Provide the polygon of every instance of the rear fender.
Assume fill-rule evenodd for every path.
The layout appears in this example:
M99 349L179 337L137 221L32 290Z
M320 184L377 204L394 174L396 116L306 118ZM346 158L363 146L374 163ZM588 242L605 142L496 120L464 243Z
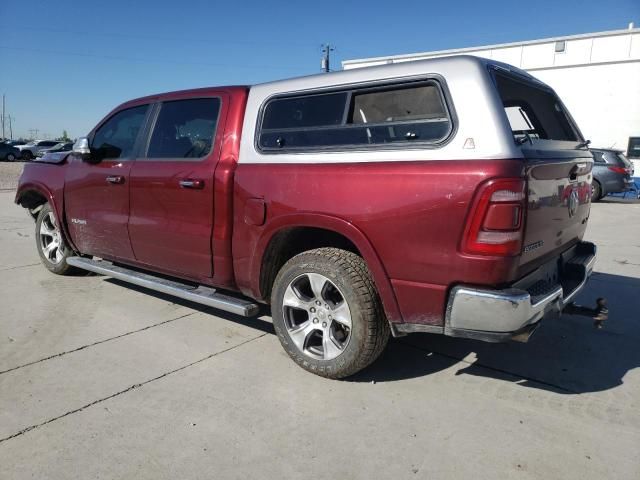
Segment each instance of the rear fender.
M402 319L396 298L386 271L383 264L372 245L364 234L355 226L345 220L327 215L308 213L297 213L277 217L266 225L257 243L251 263L251 290L256 299L261 297L260 284L261 269L263 257L270 242L276 233L286 228L305 227L326 229L342 235L354 244L364 259L371 274L381 299L389 323L401 323Z

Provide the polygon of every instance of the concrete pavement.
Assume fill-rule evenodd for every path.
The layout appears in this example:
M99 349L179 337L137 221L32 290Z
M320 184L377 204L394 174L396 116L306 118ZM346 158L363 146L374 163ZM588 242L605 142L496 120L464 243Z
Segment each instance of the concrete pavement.
M593 205L588 237L600 247L596 273L579 300L586 303L603 294L610 299L610 322L603 331L595 331L587 320L569 316L543 325L529 344L489 344L425 334L394 339L380 361L354 378L343 381L329 381L304 372L290 361L274 336L268 315L251 321L137 289L99 276L57 277L40 266L34 243L34 225L25 212L12 204L13 193L0 194L0 479L126 478L323 478L566 479L639 479L640 399L640 204L608 201Z

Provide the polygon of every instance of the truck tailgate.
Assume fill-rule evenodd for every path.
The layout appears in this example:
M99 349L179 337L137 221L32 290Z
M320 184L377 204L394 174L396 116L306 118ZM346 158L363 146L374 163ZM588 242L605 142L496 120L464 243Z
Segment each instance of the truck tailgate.
M524 235L523 248L520 264L520 271L532 269L553 255L568 248L582 238L585 232L590 211L590 195L593 161L589 152L577 151L575 155L564 158L541 159L529 158L526 170L527 182L528 204Z

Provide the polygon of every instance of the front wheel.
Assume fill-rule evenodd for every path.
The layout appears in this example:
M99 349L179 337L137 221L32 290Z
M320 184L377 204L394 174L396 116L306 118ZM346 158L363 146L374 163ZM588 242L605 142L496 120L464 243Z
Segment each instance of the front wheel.
M15 155L12 153L10 153L6 155L6 160L10 162L14 162L16 159Z
M390 332L376 289L363 259L354 253L335 248L319 248L295 256L284 265L276 277L271 299L273 323L281 344L292 359L304 369L321 376L337 379L352 375L371 364L382 352L387 343Z
M36 246L42 262L47 269L54 273L61 275L68 275L73 273L77 270L66 263L66 259L74 253L66 246L55 215L50 205L47 202L40 211L37 218L35 235L36 239Z

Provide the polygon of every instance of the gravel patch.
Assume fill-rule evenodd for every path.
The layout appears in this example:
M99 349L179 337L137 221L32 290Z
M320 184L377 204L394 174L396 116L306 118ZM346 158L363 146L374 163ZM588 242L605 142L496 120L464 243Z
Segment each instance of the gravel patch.
M14 190L17 188L18 180L22 172L23 168L25 162L15 161L17 162L0 162L0 190L3 191L10 190Z

